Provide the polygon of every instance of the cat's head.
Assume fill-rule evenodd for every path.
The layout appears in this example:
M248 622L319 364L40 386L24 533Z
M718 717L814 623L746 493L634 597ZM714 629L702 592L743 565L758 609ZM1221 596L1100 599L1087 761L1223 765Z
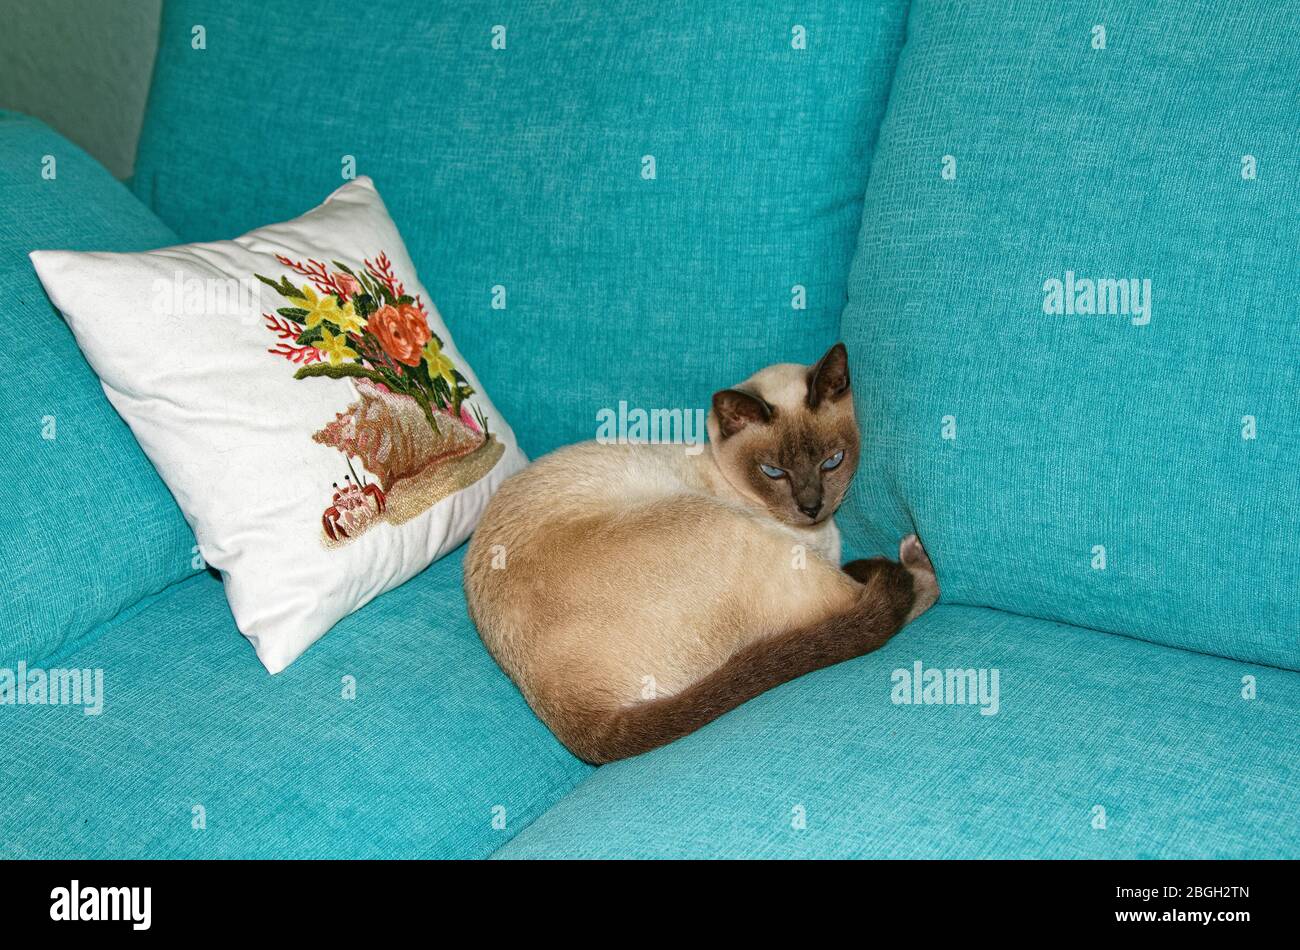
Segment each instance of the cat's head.
M707 427L715 458L727 481L750 501L787 524L807 527L829 519L841 504L858 466L860 443L851 394L847 350L838 342L815 365L779 364L765 368L737 386L715 393Z

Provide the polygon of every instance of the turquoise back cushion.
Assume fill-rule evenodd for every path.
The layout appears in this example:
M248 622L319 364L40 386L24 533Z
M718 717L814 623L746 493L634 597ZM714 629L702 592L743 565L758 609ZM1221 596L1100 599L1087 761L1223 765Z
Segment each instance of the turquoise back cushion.
M176 243L175 235L90 157L34 119L0 111L0 297L12 344L4 372L5 411L0 414L0 438L5 446L5 500L0 509L0 665L43 659L77 643L141 598L192 572L193 538L176 505L127 428L107 402L97 377L85 362L68 328L46 297L26 255L33 249L136 251Z
M1300 9L1260 2L1203 6L1195 17L1178 4L1132 0L1108 5L1108 13L1047 11L1039 0L1000 4L996 17L967 4L916 0L872 171L842 329L854 360L857 405L865 435L864 462L842 524L851 551L894 550L898 535L916 527L935 561L946 602L997 607L1245 660L1300 668L1300 297L1300 221L1295 198L1300 169Z
M186 240L227 238L315 206L352 173L372 175L454 337L531 455L596 435L599 409L706 408L711 393L774 361L815 359L835 338L872 147L902 36L905 0L837 0L794 12L781 0L730 0L700 4L647 4L641 0L505 1L487 6L442 0L401 0L367 10L345 0L305 3L169 1L133 187Z

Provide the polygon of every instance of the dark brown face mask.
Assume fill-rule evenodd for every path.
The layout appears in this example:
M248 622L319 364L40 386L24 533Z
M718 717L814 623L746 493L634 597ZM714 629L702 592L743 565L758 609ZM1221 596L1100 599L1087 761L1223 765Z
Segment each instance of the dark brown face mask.
M801 527L816 524L832 516L846 493L858 464L859 436L852 408L847 352L843 344L836 344L807 371L805 397L798 406L775 406L748 385L716 392L712 402L720 436L719 463L747 494L759 500L778 520Z

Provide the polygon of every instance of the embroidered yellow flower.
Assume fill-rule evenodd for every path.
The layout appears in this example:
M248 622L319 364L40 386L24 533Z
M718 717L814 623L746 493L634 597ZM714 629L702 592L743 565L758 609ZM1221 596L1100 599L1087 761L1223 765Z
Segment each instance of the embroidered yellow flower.
M320 297L307 284L301 288L304 299L299 303L299 307L307 311L305 319L307 328L311 329L323 322L328 322L346 332L354 332L365 325L355 313L350 300L340 307L337 298L330 294Z
M319 351L327 357L330 365L335 366L340 365L344 360L357 358L359 354L348 346L346 334L342 333L337 335L333 334L326 328L321 328L321 340L313 345Z
M356 314L350 301L338 309L339 317L333 321L344 334L359 334L367 327L367 321Z
M455 392L456 383L453 374L454 365L448 356L442 353L441 347L436 339L430 339L424 348L422 355L428 366L430 377L441 376L447 383L452 392Z

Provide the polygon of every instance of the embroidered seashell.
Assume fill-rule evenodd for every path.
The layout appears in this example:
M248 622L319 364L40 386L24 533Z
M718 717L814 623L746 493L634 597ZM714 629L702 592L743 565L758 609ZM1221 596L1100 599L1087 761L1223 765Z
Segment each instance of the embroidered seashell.
M314 435L313 440L360 458L366 469L378 478L384 491L388 492L397 481L414 476L432 465L468 454L483 444L484 436L449 414L434 412L439 431L434 431L419 404L410 396L393 392L366 379L353 380L360 399Z

